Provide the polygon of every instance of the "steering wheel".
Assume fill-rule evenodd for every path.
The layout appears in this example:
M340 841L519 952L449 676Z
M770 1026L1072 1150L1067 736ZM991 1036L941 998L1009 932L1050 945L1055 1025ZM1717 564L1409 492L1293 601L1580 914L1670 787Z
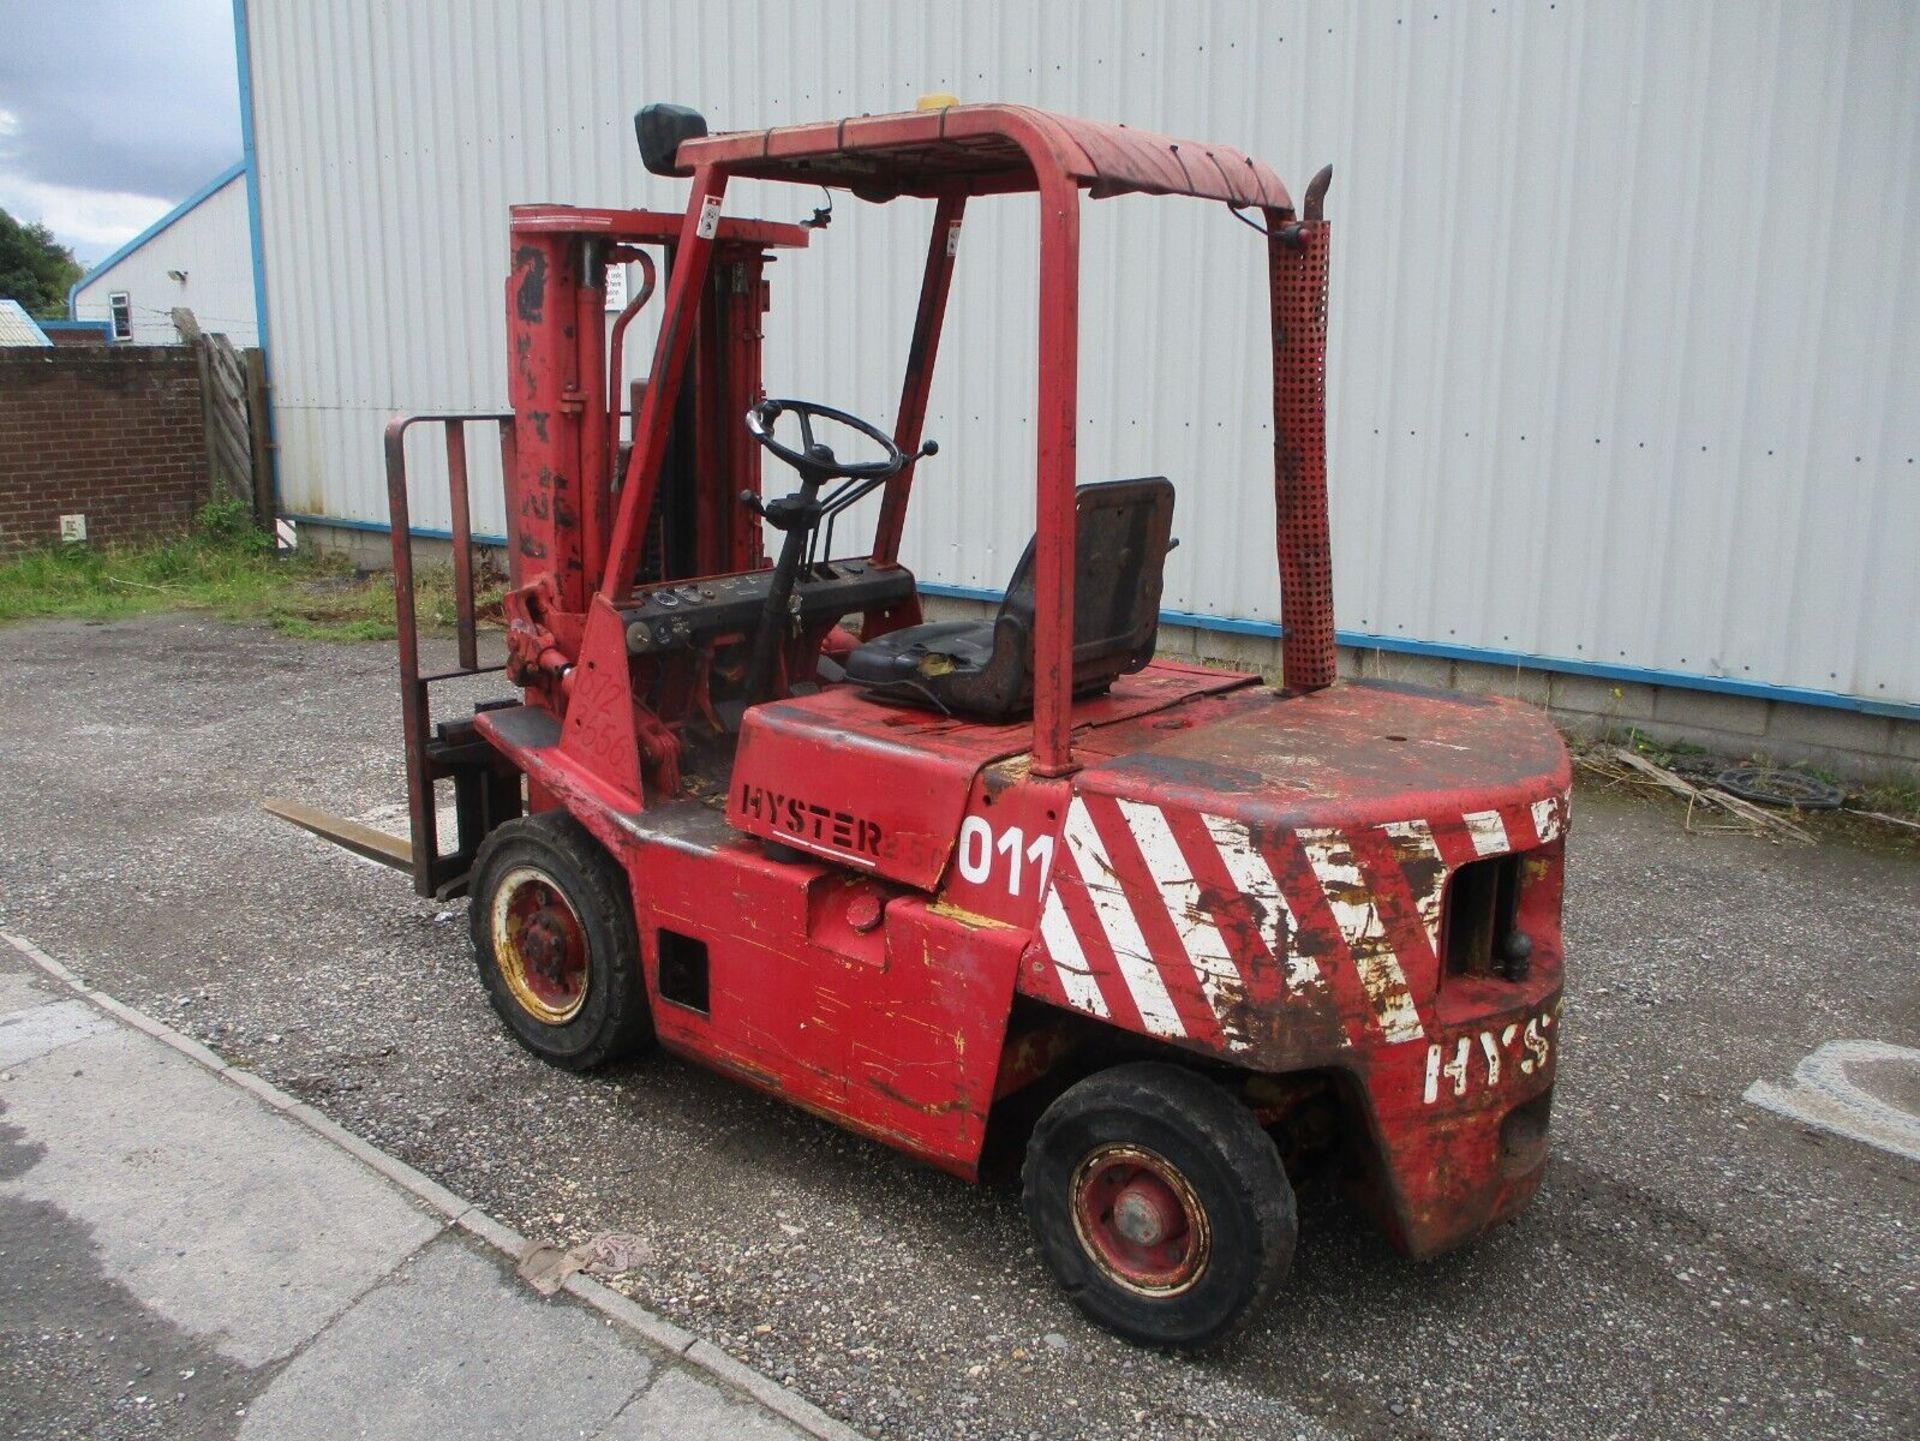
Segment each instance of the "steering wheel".
M792 399L768 399L749 409L744 420L749 433L775 457L797 470L801 479L800 492L763 503L754 489L742 490L739 501L785 535L775 566L747 668L745 691L750 704L771 698L781 644L791 625L789 603L804 559L810 555L824 519L829 550L834 517L921 457L938 454L938 444L928 439L911 456L901 451L890 436L872 424L849 413L820 404ZM829 446L814 439L812 421L817 418L835 421L874 441L883 452L881 460L854 463L841 463ZM774 438L773 426L781 414L790 411L798 418L804 451L797 451ZM845 481L822 498L820 488L832 479Z
M745 421L749 433L775 457L797 470L805 484L815 487L833 478L884 480L904 469L909 459L883 430L857 416L822 404L792 399L768 399L748 410ZM814 439L811 421L816 417L843 424L875 442L884 451L881 459L850 464L838 460L829 446ZM798 418L804 452L792 449L775 438L772 428L780 415L791 412Z

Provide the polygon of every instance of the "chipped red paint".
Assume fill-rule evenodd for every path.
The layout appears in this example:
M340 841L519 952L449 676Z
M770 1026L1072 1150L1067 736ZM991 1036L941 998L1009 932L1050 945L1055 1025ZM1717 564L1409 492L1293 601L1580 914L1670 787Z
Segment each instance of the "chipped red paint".
M1188 195L1292 213L1292 202L1275 172L1231 147L1170 138L1145 130L1012 105L982 104L715 135L681 144L681 166L712 166L745 178L796 180L842 186L868 198L1031 192L1054 180L1089 192L1096 199L1127 193Z
M1095 1263L1127 1287L1149 1294L1175 1294L1193 1284L1204 1270L1211 1246L1204 1213L1182 1175L1161 1157L1139 1148L1116 1145L1106 1148L1080 1167L1073 1184L1073 1222Z
M1571 776L1558 736L1538 712L1511 702L1362 684L1337 686L1306 698L1248 689L1194 702L1190 726L1157 730L1153 718L1096 731L1082 748L1103 758L1076 774L1046 896L1035 906L1038 935L1023 959L1019 988L1036 998L1268 1076L1308 1068L1344 1075L1384 1160L1385 1185L1372 1198L1402 1246L1424 1255L1461 1241L1521 1205L1537 1183L1544 1143L1511 1160L1502 1125L1550 1092L1558 1045L1528 1052L1528 1022L1559 1014L1561 878ZM1442 925L1447 883L1461 866L1502 854L1526 857L1515 921L1533 945L1527 976L1515 982L1449 973ZM1433 1067L1456 1067L1430 1086Z
M970 794L983 765L1029 751L1032 729L1026 724L982 725L909 708L877 706L853 687L837 687L813 696L754 707L743 719L727 800L727 820L742 831L928 891L936 889L946 868ZM1154 712L1190 696L1244 684L1247 678L1184 667L1157 665L1116 683L1109 694L1082 703L1074 712L1081 725L1096 729ZM828 794L855 826L876 826L880 837L872 847L836 839L830 819L813 810ZM834 757L830 771L817 764L823 753Z
M1509 1215L1538 1185L1561 1026L1561 883L1571 774L1558 736L1526 706L1335 677L1325 442L1328 230L1317 176L1300 217L1277 176L1238 151L1004 105L701 137L680 147L687 203L677 214L538 206L514 211L508 293L508 668L524 703L482 712L436 761L405 585L400 622L417 885L457 885L461 858L433 850L432 780L464 766L493 766L535 810L564 806L627 872L655 1025L663 1044L964 1177L974 1175L995 1101L1120 1054L1180 1057L1242 1077L1265 1122L1280 1125L1303 1097L1341 1098L1367 1166L1359 1188L1401 1246L1424 1255ZM770 249L807 243L807 230L723 216L732 177L843 187L871 201L921 195L935 201L893 436L908 453L919 447L969 198L1031 192L1039 211L1032 716L994 724L888 703L832 679L855 642L834 616L796 606L776 644L772 700L746 695L743 663L758 616L734 608L765 566L759 521L736 497L760 494L760 461L740 422L757 399ZM1257 211L1268 234L1278 576L1286 635L1283 691L1249 676L1156 661L1097 696L1072 696L1080 212L1083 199L1130 192L1192 195ZM1084 1177L1085 1220L1114 1273L1146 1289L1180 1284L1190 1260L1181 1196L1148 1160L1120 1152ZM605 354L602 266L639 259L665 279L650 375L633 388L632 445L620 467L620 369ZM887 482L869 551L807 578L836 585L853 577L868 637L920 619L914 580L896 562L913 486L911 465ZM1503 930L1449 925L1462 873L1476 878ZM397 568L405 548L404 425L388 435ZM466 524L464 438L448 438L457 527ZM663 976L662 951L699 958L698 985ZM471 600L462 600L460 675L474 671Z
M509 352L509 401L519 421L518 472L514 489L515 513L509 517L510 549L525 571L551 577L559 608L573 613L585 610L586 590L581 482L582 426L577 423L581 381L577 335L578 250L563 233L537 232L514 235L506 306Z

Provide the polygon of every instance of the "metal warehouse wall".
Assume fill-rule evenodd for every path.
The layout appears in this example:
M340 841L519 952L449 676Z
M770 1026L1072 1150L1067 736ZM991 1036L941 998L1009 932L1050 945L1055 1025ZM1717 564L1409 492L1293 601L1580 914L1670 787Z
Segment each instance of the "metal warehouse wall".
M237 173L172 214L88 273L73 292L71 310L75 319L110 320L110 294L127 291L132 308L133 344L173 344L181 341L170 315L176 306L191 309L205 332L226 334L237 347L258 345L247 192L244 174ZM186 281L175 280L168 272L183 272Z
M1343 631L1410 643L1844 695L1906 714L1920 704L1920 183L1920 7L1909 3L1663 3L1182 4L688 3L242 3L250 32L252 136L260 190L283 500L292 513L383 520L379 428L388 411L502 404L507 204L532 200L681 207L685 187L645 175L629 119L642 100L679 99L728 129L911 107L920 92L1023 102L1249 148L1299 189L1330 158L1336 245L1330 389L1338 615ZM1167 606L1218 620L1276 618L1261 241L1218 205L1123 198L1085 206L1081 478L1165 472L1180 488ZM998 589L1031 528L1035 214L1028 201L984 201L970 211L929 429L944 450L921 470L907 556L926 582ZM844 197L812 250L775 266L768 387L891 416L930 205L872 207ZM736 183L728 212L801 219L819 195ZM444 525L444 502L421 484L415 523Z

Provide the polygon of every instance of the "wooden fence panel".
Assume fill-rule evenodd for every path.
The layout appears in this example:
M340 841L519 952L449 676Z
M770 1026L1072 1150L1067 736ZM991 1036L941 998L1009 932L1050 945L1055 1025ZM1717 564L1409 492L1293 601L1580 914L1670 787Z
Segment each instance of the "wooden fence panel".
M190 310L176 309L171 314L177 329L199 357L212 499L234 499L245 502L263 528L272 526L271 483L267 469L264 430L264 368L240 353L224 335L204 333Z

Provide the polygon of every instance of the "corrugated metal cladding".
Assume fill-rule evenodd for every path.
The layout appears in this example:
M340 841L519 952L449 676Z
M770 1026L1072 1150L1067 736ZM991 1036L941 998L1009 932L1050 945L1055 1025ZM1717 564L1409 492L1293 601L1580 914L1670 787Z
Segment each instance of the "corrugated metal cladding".
M924 91L1027 103L1240 146L1268 159L1296 188L1331 159L1336 247L1331 389L1338 615L1343 629L1386 638L1849 694L1874 704L1920 704L1920 10L1913 3L1426 1L1420 5L786 3L311 3L247 0L284 501L293 512L383 520L380 422L393 409L496 407L504 396L505 208L518 200L680 207L684 188L643 173L629 122L638 102L674 98L728 129L906 108ZM1260 239L1218 205L1130 198L1085 206L1081 479L1164 472L1180 487L1167 605L1214 618L1276 618ZM930 428L944 449L921 469L907 557L927 582L999 588L1030 531L1036 287L1032 204L982 200L969 215ZM775 266L768 386L887 417L896 401L929 205L867 206L843 196L813 250ZM818 194L739 184L728 212L801 219ZM423 482L418 523L446 523Z
M244 174L237 174L196 202L165 220L121 257L93 269L73 294L73 314L76 319L111 320L110 295L125 291L131 307L134 344L172 344L181 342L171 316L174 308L190 308L204 332L225 334L238 347L258 345L254 281Z

